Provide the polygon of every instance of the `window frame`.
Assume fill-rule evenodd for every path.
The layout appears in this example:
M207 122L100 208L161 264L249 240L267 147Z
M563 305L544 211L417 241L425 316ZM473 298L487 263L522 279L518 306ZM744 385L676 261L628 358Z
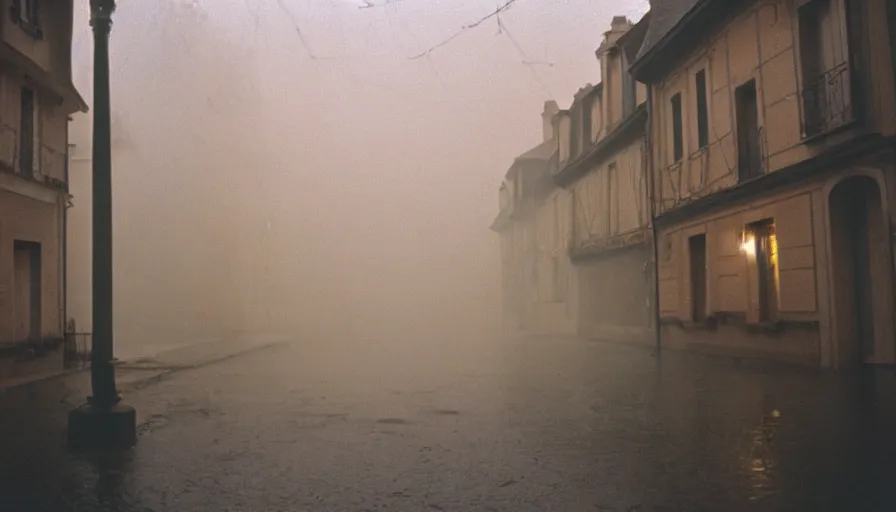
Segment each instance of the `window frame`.
M698 151L709 146L709 86L707 78L708 74L706 68L701 68L694 76L696 92L696 110L695 110L697 130L697 139Z
M43 32L40 27L41 25L41 5L40 0L13 0L10 9L11 19L13 23L19 25L21 29L35 39L43 39Z
M683 112L683 97L681 92L677 92L670 97L672 140L672 154L673 164L681 162L684 157L684 135Z

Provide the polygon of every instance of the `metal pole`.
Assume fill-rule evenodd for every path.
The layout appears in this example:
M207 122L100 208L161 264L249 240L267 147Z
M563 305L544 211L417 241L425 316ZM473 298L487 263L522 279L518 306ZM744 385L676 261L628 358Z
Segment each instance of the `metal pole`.
M91 402L96 407L113 407L120 399L116 387L113 360L113 288L111 150L109 48L109 36L111 29L111 16L115 9L115 0L91 0L91 25L94 36L94 74L92 171L93 204L93 254L92 258L93 282L93 328L91 382L93 395Z

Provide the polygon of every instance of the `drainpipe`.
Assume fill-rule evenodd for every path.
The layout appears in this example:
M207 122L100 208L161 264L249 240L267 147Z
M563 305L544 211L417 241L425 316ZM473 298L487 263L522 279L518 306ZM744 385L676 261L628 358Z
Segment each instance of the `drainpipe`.
M894 80L896 82L896 2L892 1L886 2L886 11L888 31L890 47L892 71Z
M67 290L68 286L67 277L67 265L68 233L67 227L70 191L70 168L71 146L69 142L69 131L67 125L65 139L65 157L64 170L65 190L62 217L62 285L62 328L63 338L65 338L68 323L67 306ZM70 116L67 122L71 122Z
M654 275L654 301L655 347L658 356L661 352L661 331L659 302L660 298L659 279L659 236L656 224L656 187L652 151L652 127L654 114L653 103L653 92L652 85L647 85L647 108L648 114L646 126L645 145L645 162L644 167L647 174L648 196L651 228L653 243Z

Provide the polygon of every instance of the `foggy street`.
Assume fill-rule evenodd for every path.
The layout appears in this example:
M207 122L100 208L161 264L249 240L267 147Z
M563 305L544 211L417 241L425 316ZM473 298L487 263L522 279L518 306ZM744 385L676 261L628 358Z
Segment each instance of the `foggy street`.
M666 353L659 360L647 349L549 338L516 342L443 339L404 343L382 340L285 345L186 372L127 393L126 399L140 410L140 441L132 452L107 457L64 455L65 411L80 399L58 381L20 392L18 415L2 414L3 461L0 510L242 511L309 510L358 511L387 510L454 511L585 510L619 511L688 510L892 510L896 506L894 440L896 424L896 383L890 373L858 379L770 364ZM65 380L87 384L86 373Z

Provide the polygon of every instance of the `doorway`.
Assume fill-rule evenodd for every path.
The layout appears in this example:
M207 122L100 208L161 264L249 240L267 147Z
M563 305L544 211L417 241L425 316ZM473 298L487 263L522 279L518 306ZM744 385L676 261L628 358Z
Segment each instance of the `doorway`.
M15 337L18 341L35 340L40 339L41 332L41 247L39 243L16 240L14 244L14 260L15 324Z
M829 197L832 254L831 265L833 276L835 333L834 341L838 365L842 368L877 362L881 355L879 343L886 341L875 330L875 310L881 307L885 298L883 285L887 280L881 278L888 275L888 232L885 226L881 201L881 191L875 179L865 176L857 176L846 179L835 186Z
M707 247L705 234L701 234L690 237L688 241L689 248L691 292L692 299L691 303L692 309L691 314L693 322L698 323L706 320L707 304Z

